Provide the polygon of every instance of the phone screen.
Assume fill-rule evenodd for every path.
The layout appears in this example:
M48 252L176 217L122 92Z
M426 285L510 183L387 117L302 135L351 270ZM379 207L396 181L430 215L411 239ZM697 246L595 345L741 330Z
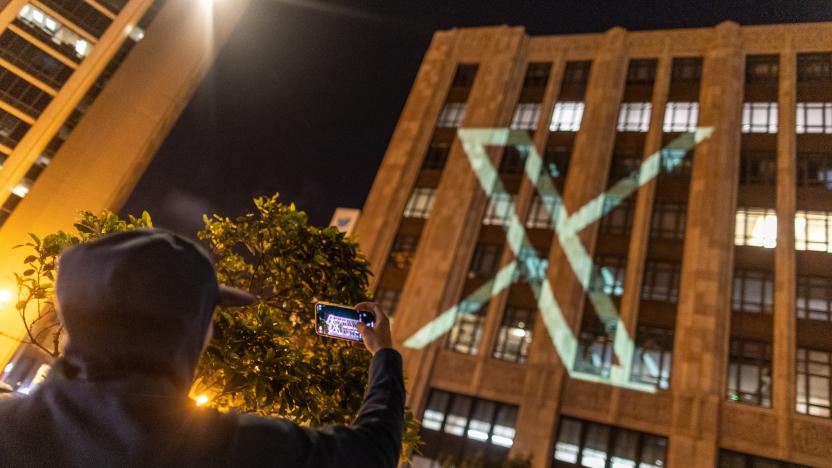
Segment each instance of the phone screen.
M315 303L316 317L316 330L319 335L343 339L358 342L362 342L362 338L360 333L357 328L358 322L363 322L369 326L373 326L373 318L371 313L360 311L350 307L332 304L322 303Z

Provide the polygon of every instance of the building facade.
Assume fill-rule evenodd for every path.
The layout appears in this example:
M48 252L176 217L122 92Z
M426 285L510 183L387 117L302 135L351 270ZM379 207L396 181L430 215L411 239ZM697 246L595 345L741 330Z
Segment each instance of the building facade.
M242 14L249 1L179 0L7 0L0 2L0 253L0 363L6 363L17 348L17 342L9 337L22 336L23 329L13 303L16 286L11 274L19 271L26 252L12 247L27 242L28 233L49 233L71 228L81 210L119 210ZM12 366L6 366L0 378L11 381ZM20 367L12 372L22 375L32 373Z
M417 463L427 466L448 458L530 459L533 466L689 467L828 466L832 457L832 107L832 23L743 27L727 21L712 28L635 32L616 28L600 34L530 37L518 26L438 31L425 56L354 233L373 266L375 299L394 314L394 339L404 355L410 407L421 421L425 447ZM495 176L483 165L472 168L474 145L463 145L461 129L506 128L528 132L532 148L496 143L485 150ZM531 258L544 267L540 276L518 266L508 286L492 278ZM583 211L597 211L570 235L559 218ZM575 262L576 251L593 260L585 266ZM631 339L631 354L618 344L621 336ZM438 331L427 340L413 340L432 328ZM521 232L528 250L515 249Z

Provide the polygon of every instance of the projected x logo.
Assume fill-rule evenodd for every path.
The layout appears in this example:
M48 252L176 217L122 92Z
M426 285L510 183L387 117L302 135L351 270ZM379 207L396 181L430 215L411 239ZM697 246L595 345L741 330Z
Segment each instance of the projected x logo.
M607 292L615 287L614 275L605 267L596 265L578 237L580 231L617 207L623 200L663 171L669 172L679 166L690 149L711 135L712 127L698 127L695 131L683 134L664 148L645 159L638 169L570 215L567 211L548 173L557 174L557 167L552 167L544 174L543 161L526 131L503 128L459 129L458 134L464 150L481 186L492 201L507 193L486 152L486 146L513 146L527 155L524 171L532 183L551 219L558 240L572 269L587 295L607 334L612 341L617 363L612 364L608 376L578 371L572 368L578 348L578 340L567 323L546 275L548 262L540 257L530 242L523 222L518 218L514 201L509 202L508 218L504 224L507 242L517 260L502 268L496 275L460 302L420 329L405 341L405 346L418 349L430 344L452 328L458 316L476 311L492 298L523 276L531 287L547 331L565 367L572 378L614 385L647 392L655 392L655 386L629 381L635 344L621 320L615 303Z

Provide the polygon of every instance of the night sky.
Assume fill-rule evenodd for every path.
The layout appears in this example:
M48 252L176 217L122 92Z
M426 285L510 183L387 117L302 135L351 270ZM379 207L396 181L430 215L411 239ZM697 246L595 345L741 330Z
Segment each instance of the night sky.
M307 212L313 224L327 224L336 206L362 207L424 53L435 30L457 27L509 24L524 27L531 35L600 32L615 26L636 30L712 26L726 19L748 24L832 21L832 1L727 1L723 2L547 1L360 1L254 0L121 212L128 213L150 212L156 224L192 236L202 225L202 213L239 214L250 208L252 196L281 193L281 198Z

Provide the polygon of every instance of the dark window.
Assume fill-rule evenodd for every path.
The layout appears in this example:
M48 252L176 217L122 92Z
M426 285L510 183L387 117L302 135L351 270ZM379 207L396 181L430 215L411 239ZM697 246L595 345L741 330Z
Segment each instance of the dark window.
M718 468L809 468L811 467L752 455L725 450L724 449L719 451L719 457Z
M639 326L636 335L635 351L631 373L631 381L653 385L661 389L667 389L670 385L670 379L674 338L673 330L644 326Z
M832 53L807 53L807 54L797 54L797 75L798 81L832 81Z
M51 101L52 97L48 94L3 67L0 67L0 95L6 101L33 117L37 117Z
M620 201L618 205L610 209L617 200L609 196L604 200L604 214L600 221L600 229L602 233L612 235L621 236L630 235L633 225L634 205L632 197Z
M457 68L452 84L453 87L471 87L477 74L478 66L477 64L460 64Z
M832 401L832 352L802 348L798 348L796 353L797 373L797 394L796 409L799 413L828 418L832 417L830 402Z
M97 0L99 4L100 4L112 12L118 14L123 8L129 0Z
M796 308L797 318L802 319L825 321L832 321L832 278L823 277L798 275L796 278L797 285L796 298Z
M777 55L752 55L747 56L745 74L746 83L767 83L776 84L779 76L779 64Z
M500 162L499 169L500 174L521 174L524 172L526 160L528 153L528 148L506 147Z
M541 87L545 87L549 78L552 62L533 62L528 64L523 86L524 88Z
M479 242L476 246L470 267L468 273L468 278L490 278L495 274L499 265L500 259L503 249L503 245L499 244Z
M10 30L6 30L0 37L0 56L48 85L58 89L63 85L72 73L72 69L27 41Z
M573 418L561 415L554 455L554 467L582 466L587 467L637 467L644 468L665 466L668 441L665 437Z
M736 338L732 338L730 344L727 397L730 400L742 403L767 407L771 407L771 345L764 342Z
M702 67L702 58L698 57L686 57L682 58L674 58L672 64L671 80L674 82L697 82L701 79Z
M732 310L736 312L757 313L771 314L773 312L774 294L774 287L772 272L748 270L736 270L734 274L732 300Z
M543 156L543 171L551 177L556 178L558 177L565 178L567 172L572 150L571 148L565 147L556 147L552 148L547 148Z
M514 440L517 411L518 407L498 402L479 399L463 395L432 389L422 418L421 433L425 444L422 450L422 456L437 461L446 462L481 457L492 463L496 463L506 458ZM419 463L425 461L417 459L417 466L423 466ZM440 466L431 462L426 462L432 466Z
M686 205L677 203L667 202L656 200L654 204L653 213L651 219L651 232L650 234L652 238L680 240L684 239L686 222Z
M450 148L447 144L436 143L430 145L426 154L422 169L427 170L442 170L446 163L449 154Z
M48 6L64 17L82 28L91 34L96 37L100 37L111 23L110 19L83 0L42 0L44 4Z
M663 148L660 152L660 166L658 176L659 180L666 180L670 177L680 177L685 178L690 177L692 169L692 158L689 150L678 148Z
M743 152L741 156L740 179L740 184L747 185L776 185L777 166L776 154L769 152Z
M392 268L405 269L409 268L415 255L419 240L418 236L397 234L395 238L388 259L387 265Z
M562 86L568 86L572 85L585 86L588 82L591 65L591 61L575 61L573 62L567 62L564 73L562 82Z
M481 304L474 302L462 300L456 307L456 312L453 326L450 331L447 347L454 351L466 354L476 355L478 352L478 348L486 313L487 314L488 302Z
M641 166L641 158L630 153L620 153L614 155L609 176L610 185L622 179L626 178L637 177Z
M657 61L656 59L635 59L630 61L627 74L627 84L652 84L655 80Z
M530 308L507 305L503 315L495 346L493 353L494 358L520 363L526 363L529 350L532 340L532 333L534 322L534 310Z
M676 303L679 297L680 265L678 262L673 262L648 259L646 263L645 268L642 290L642 299L646 300Z
M803 187L820 186L828 189L832 189L832 153L811 153L801 152L797 154L797 185Z
M578 349L575 357L574 370L578 372L586 373L600 376L604 378L609 377L613 358L613 340L605 331L596 317L584 317L582 324L581 331L578 338ZM591 313L588 307L583 314Z
M590 282L590 291L600 291L608 295L619 296L623 295L624 282L626 271L626 258L612 255L600 255L595 257L592 275Z
M382 310L386 312L391 317L395 316L397 305L400 297L401 291L393 289L379 288L376 292L374 302L378 303Z
M23 137L30 127L31 126L6 111L0 110L0 143L1 143L11 148L15 147Z

